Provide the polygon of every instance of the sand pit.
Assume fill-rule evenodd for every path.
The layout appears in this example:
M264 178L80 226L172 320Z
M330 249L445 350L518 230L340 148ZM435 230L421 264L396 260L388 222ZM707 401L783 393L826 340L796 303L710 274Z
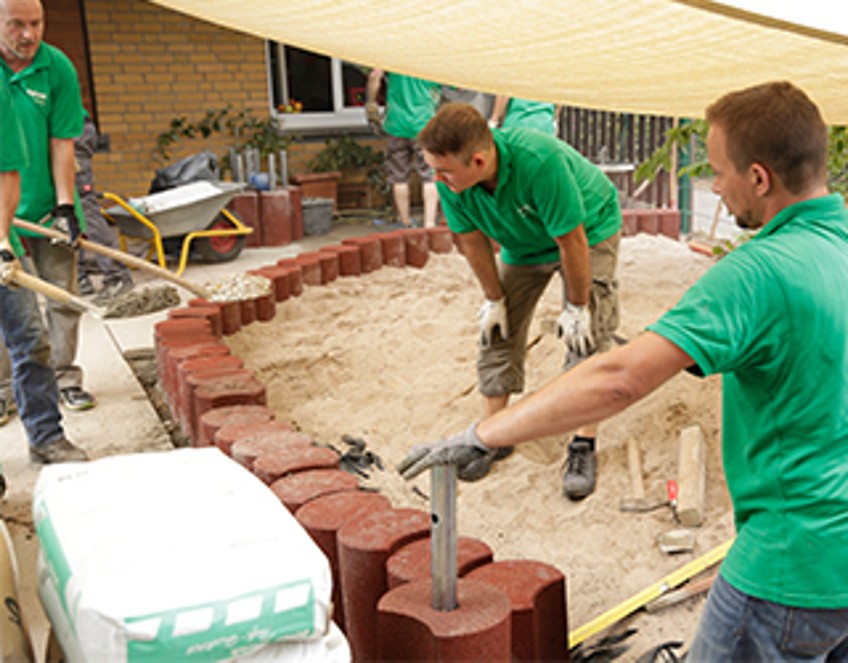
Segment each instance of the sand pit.
M578 504L562 498L560 484L566 437L541 439L524 445L477 484L460 484L458 502L459 534L482 539L494 549L496 559L522 558L550 562L567 576L569 629L577 628L733 536L732 519L716 446L719 380L681 375L628 411L601 424L599 435L599 486L593 495ZM412 488L430 493L427 475L407 484L393 469L411 445L463 429L481 413L474 366L477 333L476 316L483 295L463 259L455 253L432 256L424 270L385 268L359 278L340 279L324 287L308 287L302 296L284 303L272 322L253 325L227 340L235 354L268 386L268 402L280 418L290 420L319 440L340 446L343 433L362 438L384 460L386 471L375 470L363 484L378 489L398 507L428 508L428 502ZM640 441L647 495L662 498L667 480L676 477L676 444L681 429L700 424L708 440L707 516L693 551L670 556L659 551L655 537L675 527L670 511L664 508L647 514L621 513L618 502L631 494L625 441L629 435ZM623 240L619 270L622 308L621 337L632 338L670 306L713 262L682 244L663 237L640 235ZM641 613L621 624L639 628L622 660L630 660L664 640L691 640L702 605L702 597L653 615ZM559 313L559 284L554 280L544 295L531 328L530 339L540 338L528 354L527 390L536 389L558 373L563 354L562 343L543 331L542 322Z

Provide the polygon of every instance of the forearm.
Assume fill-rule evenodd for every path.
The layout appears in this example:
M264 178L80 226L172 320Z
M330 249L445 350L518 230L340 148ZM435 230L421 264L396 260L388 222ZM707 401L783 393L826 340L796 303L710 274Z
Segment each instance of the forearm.
M73 204L74 198L75 168L73 139L64 139L50 138L51 171L56 194L56 204Z
M466 259L477 279L487 300L494 301L501 299L504 295L501 285L493 250L489 239L480 231L469 232L456 235L456 241L458 249Z
M5 240L9 235L13 218L19 201L20 189L20 176L18 171L4 171L0 173L0 240Z
M382 80L384 73L382 69L373 69L369 74L366 87L366 103L376 102Z
M578 306L588 305L592 282L591 264L588 241L582 224L565 236L556 239L560 252L561 264L564 278L566 283L569 303Z
M489 120L492 123L498 126L503 118L510 96L498 95L495 99Z
M512 445L546 436L568 432L583 426L601 421L622 411L648 394L686 367L692 364L692 360L679 348L660 336L647 332L627 345L595 356L561 375L538 391L479 423L477 433L483 443L492 448Z

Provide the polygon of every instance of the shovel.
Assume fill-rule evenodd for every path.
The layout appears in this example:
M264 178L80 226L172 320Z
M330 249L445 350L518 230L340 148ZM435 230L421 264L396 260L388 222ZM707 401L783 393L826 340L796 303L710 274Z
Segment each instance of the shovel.
M55 285L26 272L17 261L0 263L0 285L17 285L74 308L82 313L89 312L99 319L125 317L129 315L141 315L179 304L179 298L174 289L169 287L170 292L146 293L131 293L138 301L131 307L119 297L104 308L93 304Z
M195 284L172 273L168 270L153 264L143 259L80 237L78 244L81 248L110 258L130 267L137 268L164 279L170 281L197 296L206 299L212 294L205 287ZM17 228L51 239L69 243L69 237L65 234L54 229L38 224L15 218L12 224Z

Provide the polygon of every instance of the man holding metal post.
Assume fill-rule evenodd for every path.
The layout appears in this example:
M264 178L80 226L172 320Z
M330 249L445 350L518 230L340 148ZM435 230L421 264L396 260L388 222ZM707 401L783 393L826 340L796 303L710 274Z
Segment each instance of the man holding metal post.
M555 324L557 335L566 342L566 369L595 352L609 350L618 321L616 267L622 221L617 190L605 174L562 140L531 129L491 130L485 118L469 104L453 103L444 105L417 137L426 159L435 172L442 206L458 247L480 283L486 300L479 314L480 344L477 366L485 416L489 416L507 407L511 394L523 392L527 335L535 307L554 274L560 272L563 289L563 309ZM562 491L571 500L583 499L594 491L596 480L596 427L588 421L570 441ZM457 468L459 478L470 482L484 477L493 462L506 456L511 449L505 448L485 454ZM496 261L492 240L500 246L500 261Z
M633 404L682 371L723 375L723 465L735 513L736 537L712 587L687 661L848 661L848 516L848 300L841 285L848 282L848 210L841 195L827 193L828 130L817 107L800 89L787 82L773 82L729 93L707 107L707 151L715 176L713 187L742 228L759 229L759 234L724 257L684 294L679 303L631 343L586 361L513 406L479 422L452 438L414 447L399 466L407 479L436 464L468 462L504 447L610 417Z
M70 236L71 246L39 237L28 237L26 241L34 272L45 280L67 291L76 292L76 253L74 244L84 229L84 221L75 199L74 139L83 129L82 103L77 75L72 63L61 51L43 42L44 14L40 0L0 0L0 73L9 91L26 139L30 162L22 171L21 199L16 213L23 221L38 222L52 216L52 226ZM47 304L47 323L51 349L51 362L56 373L62 404L69 409L84 410L94 406L94 397L82 388L82 369L74 363L77 350L80 311L68 305L49 300ZM13 403L10 397L11 371L6 352L0 352L0 406L2 417L7 418Z

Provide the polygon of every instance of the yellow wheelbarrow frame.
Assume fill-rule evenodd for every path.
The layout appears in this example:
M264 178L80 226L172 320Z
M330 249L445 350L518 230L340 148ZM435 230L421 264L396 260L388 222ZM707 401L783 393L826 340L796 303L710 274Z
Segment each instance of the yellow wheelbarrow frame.
M179 236L183 237L176 273L179 277L183 273L187 265L192 242L197 239L242 236L252 233L253 229L245 225L224 206L235 193L244 187L227 184L232 190L221 192L222 198L227 200L219 207L214 204L211 209L207 204L203 218L203 229L195 230L185 226L194 224L190 219L179 224L173 234L163 234L163 228L155 222L155 213L142 213L138 208L138 204L133 204L117 194L110 192L103 192L103 198L113 203L126 213L119 218L114 211L110 213L109 209L101 209L103 215L118 228L121 251L127 252L127 237L149 241L147 259L151 260L154 256L159 266L163 269L167 269L163 238ZM210 229L206 227L221 215L233 226L230 228ZM130 218L139 224L140 233L136 234L126 221ZM215 213L210 222L207 218L210 213ZM221 182L214 185L221 186Z

